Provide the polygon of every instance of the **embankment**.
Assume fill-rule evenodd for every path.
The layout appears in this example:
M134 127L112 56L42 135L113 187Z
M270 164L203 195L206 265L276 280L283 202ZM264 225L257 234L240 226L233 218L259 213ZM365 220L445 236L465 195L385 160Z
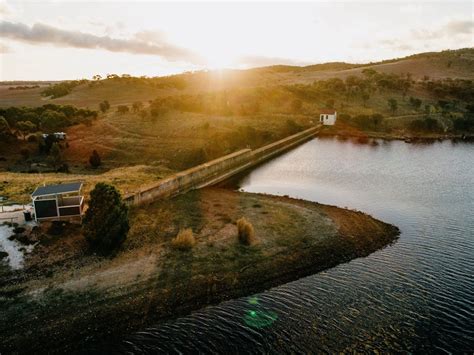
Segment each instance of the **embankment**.
M145 187L134 193L125 196L125 202L130 205L138 205L151 202L157 199L171 196L186 192L193 189L214 185L244 171L298 145L312 138L320 130L320 126L315 126L273 143L254 150L248 149L244 149L200 165L173 175L159 181L155 184Z
M95 342L110 338L114 339L163 319L172 318L213 303L261 291L366 255L389 244L397 238L398 229L362 213L290 198L237 192L214 188L204 188L164 200L158 200L142 208L131 208L131 229L123 248L112 258L100 258L87 252L86 245L75 229L65 234L40 237L41 241L26 263L26 269L16 274L15 282L0 280L0 352L66 352L82 349L87 341ZM250 247L238 243L236 220L243 216L253 224L258 242ZM174 250L171 241L181 228L192 228L196 239L196 245L189 251Z

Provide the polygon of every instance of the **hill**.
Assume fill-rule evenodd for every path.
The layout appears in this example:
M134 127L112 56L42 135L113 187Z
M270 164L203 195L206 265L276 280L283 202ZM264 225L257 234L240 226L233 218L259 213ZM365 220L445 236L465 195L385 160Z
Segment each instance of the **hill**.
M426 53L400 59L368 64L329 63L303 67L277 66L240 70L186 73L167 77L149 78L110 75L104 79L28 85L16 83L12 91L7 84L0 87L0 136L7 144L0 144L0 170L12 171L7 180L13 181L14 172L45 173L59 170L72 172L68 179L97 175L137 166L150 168L156 175L161 177L249 146L253 148L266 144L314 124L323 108L334 108L339 112L336 126L324 129L325 134L351 136L359 141L368 142L367 136L394 139L467 137L474 135L474 48L436 53ZM12 185L0 187L0 195L23 199L26 191L38 182L33 173L30 178L21 177L21 190ZM59 152L51 156L52 141L45 142L40 133L64 131L69 135L67 141L58 141ZM97 169L90 168L89 157L94 149L99 153L103 164ZM131 174L115 181L118 185L133 188L137 182Z
M95 108L102 100L109 100L112 105L131 104L137 100L146 102L160 96L162 97L179 94L195 94L201 92L227 90L235 88L265 87L279 85L308 84L318 80L325 80L331 78L345 79L351 75L361 76L364 69L372 69L378 72L398 75L410 73L414 80L420 80L426 77L433 79L442 79L446 78L474 80L474 48L452 50L417 54L403 58L363 64L355 64L339 62L319 64L301 67L280 65L243 70L204 71L191 73L185 73L169 77L181 81L183 86L178 89L174 87L159 85L166 78L155 78L139 80L129 80L117 77L112 79L102 80L99 85L83 84L74 88L71 93L63 97L53 99L40 95L44 88L52 83L42 83L40 88L25 90L8 90L17 84L5 82L0 85L0 107L17 106L39 106L46 103L69 104L81 107Z

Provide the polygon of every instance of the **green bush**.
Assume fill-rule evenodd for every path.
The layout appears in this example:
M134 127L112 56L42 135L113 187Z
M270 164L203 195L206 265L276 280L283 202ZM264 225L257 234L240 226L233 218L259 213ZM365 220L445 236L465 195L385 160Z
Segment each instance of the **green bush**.
M125 240L129 229L128 208L122 200L121 195L114 186L104 183L98 183L90 194L90 202L83 221L83 232L86 239L93 249L103 254L107 254L111 252L121 245Z

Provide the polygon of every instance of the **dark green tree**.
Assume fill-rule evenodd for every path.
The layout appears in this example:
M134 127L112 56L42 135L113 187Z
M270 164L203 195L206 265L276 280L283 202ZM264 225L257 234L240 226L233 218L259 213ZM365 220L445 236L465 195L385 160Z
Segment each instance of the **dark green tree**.
M36 125L29 121L20 121L18 122L17 122L16 126L18 130L22 136L25 141L28 133L31 133L36 131Z
M108 101L106 100L105 100L99 104L100 111L104 113L110 109L110 105Z
M58 143L53 143L50 148L48 160L52 166L56 169L61 165L62 159L61 149Z
M95 150L94 149L89 159L89 162L92 168L98 168L101 164L101 159L97 151Z
M2 116L0 116L0 138L5 139L5 140L12 137L10 127L6 119Z
M65 114L60 112L57 112L49 109L45 111L44 111L41 116L41 126L44 130L49 131L53 131L64 127L68 125L68 120Z
M125 240L129 230L128 209L127 205L123 202L120 194L114 186L104 183L98 183L90 194L90 202L83 221L83 232L86 239L93 249L103 254L109 254L121 245Z
M388 100L388 104L389 108L393 115L397 110L398 108L398 103L396 99L392 98L391 98L389 99Z

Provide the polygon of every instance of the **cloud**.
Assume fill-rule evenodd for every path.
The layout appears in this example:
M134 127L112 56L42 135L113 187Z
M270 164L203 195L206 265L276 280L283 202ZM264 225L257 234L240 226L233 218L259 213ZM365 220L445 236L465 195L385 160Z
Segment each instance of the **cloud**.
M65 47L93 49L101 49L113 52L123 52L135 54L156 55L170 61L183 61L201 65L203 61L198 55L191 51L171 44L159 39L156 37L153 41L149 36L147 40L140 36L134 38L126 39L113 38L109 36L99 36L87 33L76 31L65 30L55 27L39 23L30 26L20 23L14 23L6 21L0 21L0 37L3 37L19 41L35 44L45 43Z
M384 39L386 40L381 40L379 41L380 45L384 46L384 47L396 50L404 51L413 50L414 48L413 46L409 44L405 41L401 41L397 39L396 40L392 39Z
M404 35L396 39L382 39L376 42L377 44L385 48L398 51L412 51L420 48L420 46L428 50L430 49L435 40L439 42L440 39L452 39L463 44L467 38L465 35L470 35L471 41L472 44L472 36L474 32L474 22L469 20L453 20L435 29L413 29ZM373 48L373 43L365 43L360 47L367 49Z
M474 35L474 21L470 20L452 20L439 28L435 30L421 29L423 30L412 30L411 33L413 38L420 40L429 40L438 39L442 37L450 37L460 35Z
M303 66L313 64L309 62L295 60L293 59L277 57L255 56L246 56L239 58L238 63L245 66L254 67L264 66L277 65L284 65Z
M474 29L474 21L472 20L467 20L463 21L452 21L447 24L444 28L445 35L446 35L468 34L473 35Z

